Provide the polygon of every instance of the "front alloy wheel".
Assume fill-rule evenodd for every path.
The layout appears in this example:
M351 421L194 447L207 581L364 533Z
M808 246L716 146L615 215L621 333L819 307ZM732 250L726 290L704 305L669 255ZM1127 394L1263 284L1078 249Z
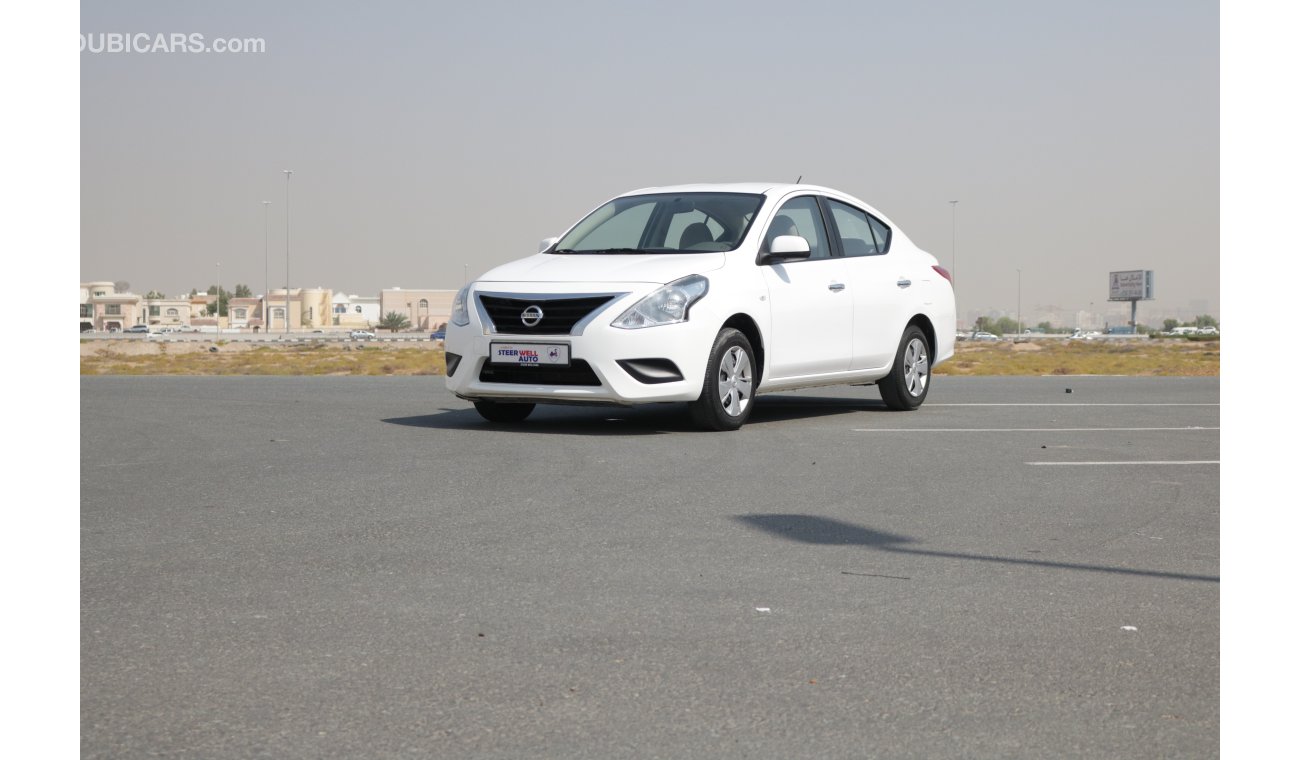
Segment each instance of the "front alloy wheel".
M745 413L752 398L752 382L751 363L748 355L741 346L736 345L727 350L720 363L717 379L717 387L722 408L730 417L736 417Z
M747 419L752 408L752 399L757 383L752 347L744 334L734 329L726 328L719 333L712 348L700 397L690 405L691 415L697 424L707 429L722 431L739 429Z

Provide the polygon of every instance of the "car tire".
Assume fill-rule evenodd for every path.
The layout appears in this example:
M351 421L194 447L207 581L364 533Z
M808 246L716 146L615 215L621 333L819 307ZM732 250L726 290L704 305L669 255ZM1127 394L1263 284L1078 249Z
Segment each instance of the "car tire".
M729 431L738 429L748 420L753 407L753 394L758 384L758 375L753 348L744 334L732 328L723 328L715 339L706 368L704 383L699 398L688 405L692 418L697 425L707 430Z
M519 423L526 419L533 411L536 405L532 403L506 403L488 400L478 400L474 402L475 410L486 420L495 423Z
M920 407L929 393L931 374L931 347L923 331L915 325L909 325L903 334L890 373L878 383L882 399L890 409L898 411L911 411Z

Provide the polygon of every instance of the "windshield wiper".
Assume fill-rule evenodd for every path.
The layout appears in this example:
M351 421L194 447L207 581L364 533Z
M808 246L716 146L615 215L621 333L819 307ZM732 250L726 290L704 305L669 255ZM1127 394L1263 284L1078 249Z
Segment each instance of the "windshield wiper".
M567 248L563 249L555 249L552 253L559 254L588 255L615 254L636 254L648 252L642 249L630 248L587 249L583 250L570 249Z
M603 249L576 250L572 249L556 249L553 253L562 254L599 255L634 254L660 253L664 251L636 248L607 248Z

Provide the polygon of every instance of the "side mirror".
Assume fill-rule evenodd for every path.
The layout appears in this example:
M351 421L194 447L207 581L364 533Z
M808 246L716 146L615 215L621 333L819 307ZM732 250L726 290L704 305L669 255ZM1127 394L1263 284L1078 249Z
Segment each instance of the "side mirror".
M558 241L558 237L549 237L541 240L539 244L538 251L539 253L548 249Z
M806 259L810 258L811 253L808 241L804 237L793 235L783 235L775 238L771 242L769 252L762 257L762 263L773 263L787 260Z

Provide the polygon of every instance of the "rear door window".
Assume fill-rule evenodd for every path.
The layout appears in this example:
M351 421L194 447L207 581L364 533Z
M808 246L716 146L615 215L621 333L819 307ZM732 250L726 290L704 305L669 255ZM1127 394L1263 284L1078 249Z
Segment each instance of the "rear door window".
M888 252L890 228L866 212L833 199L826 199L831 216L837 229L842 249L847 257L878 255Z

